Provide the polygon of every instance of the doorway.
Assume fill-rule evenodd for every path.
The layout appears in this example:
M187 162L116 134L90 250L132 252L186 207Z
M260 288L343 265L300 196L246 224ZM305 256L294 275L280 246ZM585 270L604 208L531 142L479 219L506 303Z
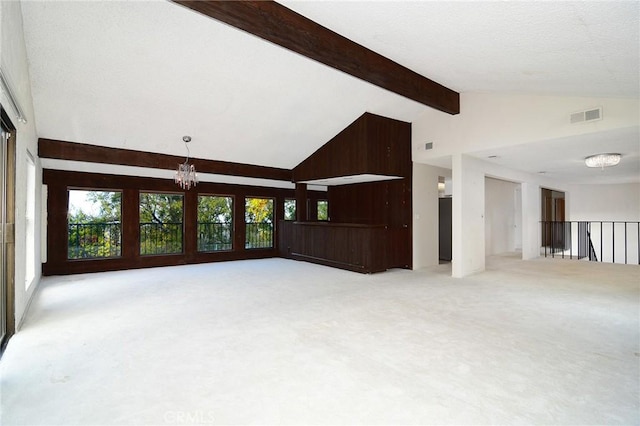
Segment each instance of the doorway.
M438 219L439 233L439 262L440 264L452 262L452 209L451 186L451 179L440 176L438 181L439 207L439 215Z
M565 192L542 188L541 191L541 211L542 233L542 247L551 248L562 251L567 248L570 243L570 236L569 238L570 227L565 227Z
M509 253L522 252L522 208L521 183L515 182L486 176L485 181L485 209L484 213L485 233L485 256Z
M0 236L0 356L4 350L9 339L15 331L14 287L15 277L15 243L14 239L15 233L15 139L15 128L5 111L1 108L0 121Z

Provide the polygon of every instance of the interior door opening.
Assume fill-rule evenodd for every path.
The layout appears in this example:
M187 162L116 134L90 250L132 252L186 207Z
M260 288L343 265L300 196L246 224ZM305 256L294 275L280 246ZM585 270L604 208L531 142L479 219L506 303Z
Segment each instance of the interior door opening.
M439 200L438 232L439 244L439 264L451 263L452 259L452 209L451 186L451 178L439 177L438 188Z
M565 235L571 228L564 228L565 214L565 193L561 191L557 191L549 189L541 188L541 220L543 224L542 229L542 248L554 248L560 250L567 249L571 239Z

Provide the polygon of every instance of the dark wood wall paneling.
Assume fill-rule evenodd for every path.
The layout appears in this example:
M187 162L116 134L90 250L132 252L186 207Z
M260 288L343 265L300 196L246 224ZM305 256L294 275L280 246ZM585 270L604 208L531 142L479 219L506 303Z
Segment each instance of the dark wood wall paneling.
M359 252L356 257L361 259L366 257L383 262L383 266L371 265L366 267L372 271L395 267L411 268L412 262L412 195L411 124L366 113L296 167L293 172L294 180L309 180L361 174L375 174L400 177L395 179L347 185L330 186L328 192L330 222L337 225L339 229L335 231L328 228L310 228L303 224L297 229L295 224L283 235L285 247L294 247L298 254L282 251L281 255L296 258L308 257L307 261L319 256L311 254L319 251L306 240L319 241L317 234L323 232L331 233L332 237L324 241L334 247L345 246ZM360 245L352 245L350 241L354 232L341 232L343 224L360 224L375 227L382 226L386 229L383 246L370 241L372 234L379 238L381 233L373 232L363 239ZM363 253L380 248L384 253ZM329 262L337 266L337 260L332 257ZM350 264L346 258L342 262Z
M411 168L411 124L369 113L365 113L293 169L293 180L297 182L362 174L373 174L404 177L410 177L411 173L406 171Z
M372 273L387 270L387 231L385 225L334 224L323 222L284 222L280 224L281 231L279 248L280 256L302 260L362 273Z
M56 275L174 265L232 260L273 257L278 255L278 224L284 217L284 199L295 198L295 190L252 186L201 182L189 191L183 191L170 180L153 178L98 174L44 169L42 182L48 186L47 262L43 266L43 275ZM122 256L118 258L67 260L68 230L67 216L68 212L68 189L123 190L122 209ZM146 191L181 193L185 196L184 201L184 232L183 253L166 255L139 256L139 192ZM205 253L197 252L196 232L197 212L197 198L198 194L207 195L229 195L234 197L234 247L233 251ZM274 213L275 219L274 247L270 249L244 249L244 197L266 197L275 199ZM312 201L327 198L327 193L319 191L307 191L307 196Z
M273 1L203 1L175 0L173 1L202 14L235 27L353 76L426 105L451 114L458 114L460 110L458 93L344 37L293 11Z

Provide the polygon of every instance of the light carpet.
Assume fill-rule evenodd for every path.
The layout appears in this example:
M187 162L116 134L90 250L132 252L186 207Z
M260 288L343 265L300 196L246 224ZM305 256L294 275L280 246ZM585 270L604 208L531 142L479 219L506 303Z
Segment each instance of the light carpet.
M421 271L394 270L379 274L365 275L285 259L267 259L44 278L21 331L13 337L1 362L1 424L111 425L218 424L640 424L640 267L545 259L522 261L512 256L489 257L486 272L462 279L451 278L448 264Z

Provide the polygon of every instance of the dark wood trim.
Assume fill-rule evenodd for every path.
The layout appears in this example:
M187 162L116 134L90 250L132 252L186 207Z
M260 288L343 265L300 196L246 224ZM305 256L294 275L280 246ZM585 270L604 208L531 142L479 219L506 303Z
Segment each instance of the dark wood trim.
M122 217L126 217L130 219L122 223L122 254L123 258L131 259L134 263L139 261L140 253L139 226L139 191L131 188L123 189L122 202ZM68 198L67 188L63 185L56 188L62 188ZM60 260L66 261L66 257Z
M308 196L307 185L303 183L296 183L295 189L296 207L296 221L308 221Z
M183 217L184 228L183 232L184 238L184 250L187 263L192 263L197 252L197 224L198 202L198 193L194 191L186 191L184 195L183 203L183 211L184 219Z
M225 23L353 76L408 98L450 114L458 114L460 110L458 93L328 29L313 21L273 1L226 1L172 0L176 3L209 17Z
M40 138L38 142L38 154L40 158L46 158L108 164L174 170L179 163L184 162L185 157L125 149L115 148L56 140ZM293 171L286 169L205 159L191 158L190 162L195 165L197 172L207 173L285 181L291 182Z
M47 211L48 215L47 236L48 261L43 266L43 275L58 275L176 265L234 260L266 258L278 256L278 224L283 214L285 198L293 198L295 194L294 189L287 189L202 182L188 191L183 191L171 180L154 178L113 175L45 169L43 173L43 181L48 187ZM119 190L123 192L122 201L122 256L117 258L76 260L67 260L68 237L67 232L68 189L103 190ZM167 255L141 256L139 252L139 193L149 191L184 193L184 253ZM233 197L234 238L232 250L217 252L197 252L197 195L220 195ZM274 247L267 249L245 249L244 199L248 197L274 198ZM325 192L309 191L309 197L315 198L328 197Z

